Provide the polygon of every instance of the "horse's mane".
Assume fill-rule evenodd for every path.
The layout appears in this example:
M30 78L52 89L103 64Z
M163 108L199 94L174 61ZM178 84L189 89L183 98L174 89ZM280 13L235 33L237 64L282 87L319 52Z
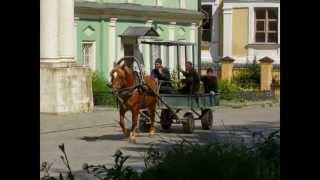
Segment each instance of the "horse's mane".
M137 78L132 68L127 66L124 64L117 64L113 69L111 72L111 77L114 72L118 72L120 76L121 76L127 79L130 77L132 77L132 82L134 83L136 78ZM146 84L148 84L149 87L146 89L151 88L152 88L155 92L157 85L154 79L149 75L144 75L144 77L142 77L144 80Z

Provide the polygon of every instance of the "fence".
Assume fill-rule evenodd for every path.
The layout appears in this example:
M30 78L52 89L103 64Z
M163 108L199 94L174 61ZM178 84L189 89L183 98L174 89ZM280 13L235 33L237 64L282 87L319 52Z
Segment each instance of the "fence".
M280 65L270 65L272 66L272 70L271 74L272 78L270 79L272 82L269 86L273 96L280 96ZM206 69L210 67L211 68L213 68L219 80L221 80L221 73L222 75L221 68L221 64L218 65L216 62L216 64L212 64L206 63L208 64L203 64L201 68L201 75L205 75L206 73ZM248 70L247 65L248 64L233 64L232 73L232 77L236 77L240 73ZM269 80L268 82L270 82Z

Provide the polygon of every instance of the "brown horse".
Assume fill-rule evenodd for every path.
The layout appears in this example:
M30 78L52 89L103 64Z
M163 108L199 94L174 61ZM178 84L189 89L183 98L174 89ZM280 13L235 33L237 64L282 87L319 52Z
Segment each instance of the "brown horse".
M144 81L147 86L143 86L143 89L136 87L136 78L135 73L133 69L123 64L124 65L115 65L114 69L110 73L111 78L112 88L115 92L121 92L119 96L121 97L122 102L120 102L120 125L124 134L127 136L130 136L130 141L135 144L136 140L136 130L138 123L138 118L140 109L144 109L147 108L150 114L151 124L149 132L151 136L155 133L154 123L155 119L156 101L157 99L153 92L155 92L157 85L156 81L149 76L144 76ZM132 124L131 133L125 126L124 117L127 111L132 111Z

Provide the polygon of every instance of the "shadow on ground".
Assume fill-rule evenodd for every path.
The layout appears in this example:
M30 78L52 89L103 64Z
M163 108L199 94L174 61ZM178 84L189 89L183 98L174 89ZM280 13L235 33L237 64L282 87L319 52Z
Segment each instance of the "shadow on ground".
M88 142L99 141L104 140L119 141L127 141L128 139L128 137L126 137L122 134L106 134L108 135L96 136L85 136L80 138L80 139Z

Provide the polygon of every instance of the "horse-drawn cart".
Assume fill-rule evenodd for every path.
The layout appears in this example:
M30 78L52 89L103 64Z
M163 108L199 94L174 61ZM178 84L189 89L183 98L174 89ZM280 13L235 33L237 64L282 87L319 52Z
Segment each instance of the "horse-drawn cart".
M170 129L172 124L182 124L184 132L188 133L192 133L194 129L195 125L195 120L201 120L202 129L208 130L212 128L213 122L213 107L219 105L219 93L213 94L209 93L207 94L203 93L197 94L159 94L158 91L157 94L158 99L157 108L158 109L157 114L160 120L157 122L161 124L162 129L166 130ZM179 51L181 46L184 47L184 52L186 58L187 56L187 47L190 46L192 47L192 59L193 65L195 62L194 49L195 43L173 42L146 42L141 43L158 46L163 45L167 47L176 46L177 54L177 64L178 68L180 65L179 60L180 60L179 56L180 52ZM140 116L139 127L141 131L146 131L149 127L150 121L148 117L148 111L141 110ZM200 74L200 67L201 63L198 59L197 66L198 64L198 71ZM179 112L186 111L181 118ZM180 76L178 72L178 79L180 79ZM159 88L160 88L161 83L160 81Z

